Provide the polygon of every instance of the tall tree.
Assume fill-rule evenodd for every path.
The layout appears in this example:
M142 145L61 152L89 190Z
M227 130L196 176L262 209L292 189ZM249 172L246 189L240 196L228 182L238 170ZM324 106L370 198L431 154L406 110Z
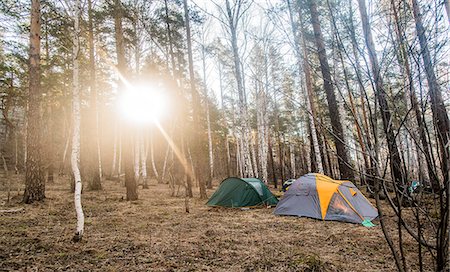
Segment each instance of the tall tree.
M232 6L229 0L225 0L225 15L227 22L227 27L229 32L234 65L233 65L237 88L238 96L238 104L239 118L237 128L241 144L241 155L243 168L245 176L254 176L250 153L249 142L248 114L245 89L244 88L244 80L243 76L241 58L239 54L238 39L238 27L243 15L250 6L249 1L243 0L235 0Z
M319 58L321 71L324 83L324 87L328 104L329 116L331 121L333 136L338 158L338 163L341 176L342 179L353 179L353 172L350 161L348 158L347 150L339 111L336 99L333 82L331 76L325 45L318 13L317 8L316 0L308 0L308 4L311 17L311 22L313 27L316 47Z
M297 62L299 74L303 70L306 85L305 102L307 109L307 115L311 132L311 144L313 147L317 165L317 173L324 173L324 171L321 157L320 152L315 121L315 115L316 113L313 98L313 87L309 61L308 60L308 55L306 41L304 37L304 31L303 22L301 16L301 11L297 6L295 6L299 15L299 24L296 24L294 19L292 6L289 0L288 2L289 16L291 24L292 31L294 36L294 43ZM300 34L298 27L300 23L301 29ZM301 50L299 45L297 44L301 44Z
M384 85L372 35L366 7L365 0L358 0L359 8L366 46L368 51L371 65L372 75L374 79L377 97L382 119L384 131L386 135L387 145L388 145L391 173L394 180L394 186L404 183L401 159L392 125L391 112L387 100L387 96ZM401 271L405 271L405 260L401 243L400 244L400 257L396 250L395 250L393 242L385 226L385 221L382 210L379 209L381 224L384 234L393 255L398 269ZM379 206L380 181L375 184L375 197L377 202L377 206ZM401 238L400 225L398 229L400 238Z
M129 201L138 200L137 185L134 172L133 143L134 143L133 139L135 135L135 128L131 125L124 122L123 137L122 136L123 144L123 154L122 158L125 172L126 199ZM123 9L122 4L120 0L114 0L114 12L115 34L117 61L117 69L120 77L119 86L119 91L122 92L125 85L123 81L126 80L127 70L123 32L122 22L123 14L122 15Z
M99 146L98 127L97 95L96 81L96 77L94 37L93 15L92 4L92 0L88 0L88 33L89 55L89 77L90 75L89 84L90 89L89 112L86 120L87 124L86 129L87 135L87 153L86 158L88 159L87 168L87 176L90 189L95 190L102 190L98 147Z
M28 204L45 199L45 180L41 160L41 116L40 112L41 104L41 90L40 86L41 82L40 59L40 41L41 37L40 0L32 0L31 5L30 47L29 56L29 90L28 99L27 122L26 157L25 184L25 190L23 198L23 202Z
M72 3L72 14L74 22L73 43L73 86L72 109L72 116L73 120L72 124L73 128L72 139L71 165L75 184L75 189L74 198L77 217L77 226L75 235L73 238L74 241L81 241L84 231L84 216L81 203L82 183L79 165L80 159L80 121L81 117L80 108L80 85L79 78L80 72L79 67L81 54L80 53L80 24L79 22L81 14L81 7L80 0L77 0Z
M423 15L420 10L417 0L412 0L412 9L415 21L416 32L418 37L421 49L421 53L427 78L431 102L431 108L437 132L437 138L439 145L441 160L441 168L443 179L442 193L440 193L440 222L437 231L437 271L445 270L448 260L449 242L449 236L448 229L449 229L450 203L450 123L448 115L442 96L441 90L437 80L428 47L428 42L422 20Z
M197 90L195 82L196 82L194 72L192 52L191 32L190 23L189 12L187 0L183 0L184 12L185 18L186 34L188 54L189 76L190 80L192 101L193 121L194 122L193 147L192 147L194 155L194 176L198 179L200 195L201 199L207 199L206 190L206 186L204 178L200 174L200 168L199 166L201 154L200 155L201 147L201 139L199 134L200 128L200 114L199 116L200 102L199 95Z

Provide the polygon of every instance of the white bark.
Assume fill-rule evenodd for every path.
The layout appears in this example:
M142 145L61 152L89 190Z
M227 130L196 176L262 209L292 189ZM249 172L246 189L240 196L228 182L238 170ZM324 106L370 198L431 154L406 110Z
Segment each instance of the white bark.
M243 109L241 113L243 116L243 126L241 130L242 148L241 150L243 162L244 172L247 177L253 177L254 175L253 166L251 156L251 149L250 151L251 140L250 138L251 136L247 118L248 114L246 109Z
M225 142L226 146L227 158L227 175L231 175L230 167L231 161L231 157L229 144L228 135L225 138L226 144Z
M81 202L82 183L79 166L80 156L80 101L79 78L79 58L80 44L79 40L80 32L79 19L81 12L80 0L77 0L72 3L74 24L73 47L73 103L72 108L73 114L73 128L72 143L71 164L75 182L75 188L74 199L77 218L77 225L75 239L79 241L82 237L84 232L84 215Z
M163 165L161 180L163 183L165 179L165 177L166 172L168 157L169 159L169 151L172 150L170 147L169 143L167 146L164 162ZM154 163L153 159L152 162L153 163ZM156 169L155 167L154 170ZM155 174L157 173L156 171Z
M268 120L266 97L266 93L261 89L257 91L256 98L256 103L258 108L261 109L257 113L258 142L258 152L259 162L261 177L264 183L268 184L268 172L267 168L268 164L268 143L267 139L268 135L268 130L267 123L268 125ZM266 90L268 86L266 82Z
M97 138L97 144L98 162L98 168L100 180L102 180L102 172L103 174L102 167L101 150L101 146L99 136L98 138L99 129L99 125L98 110L98 106L95 108L97 109L96 114L97 115L96 120Z
M208 98L206 95L206 105L207 123L208 143L209 155L210 175L211 180L214 176L214 159L213 152L212 137L210 120L210 116L209 107Z
M311 159L311 155L309 146L310 146L311 146L311 142L308 138L309 145L306 147L308 148L303 148L303 149L305 152L304 156L306 157L306 161L307 165L306 164L307 169L306 169L309 174L311 171L311 166L312 164ZM306 140L303 140L303 142L307 142Z
M144 135L145 135L143 131L140 135L140 174L144 182L144 185L147 181L147 156L145 139Z
M153 131L151 131L150 140L150 153L151 161L153 172L157 180L159 180L159 176L155 162L154 157L154 148L153 135ZM168 145L167 149L164 162L163 173L162 180L164 177L164 175L166 164L167 159L168 155L169 147Z
M240 148L240 142L239 138L235 137L236 145L236 159L237 167L240 177L242 177L244 176L244 172L243 169L241 153Z
M118 134L117 123L115 124L114 133L114 137L113 154L113 158L111 172L111 177L113 177L116 173L117 155L117 146Z
M117 170L119 180L120 179L122 172L122 134L120 130L119 131L119 135L118 146L119 144L118 151L118 165Z
M69 137L67 137L64 149L62 161L61 165L60 174L63 174L65 170L65 166L67 158L67 154L69 149L70 141L70 134L69 132Z
M209 101L208 90L206 86L205 85L204 92L205 100L206 114L208 141L209 158L210 172L210 177L211 181L209 182L212 182L212 178L214 177L214 165L213 148L212 144L211 125L210 120ZM205 42L205 38L203 35L202 54L202 61L203 75L203 79L206 83L206 66L205 62L206 58L205 45L204 47Z
M290 154L291 170L291 174L292 174L291 178L296 178L296 166L295 153L295 149L294 145L291 140L289 146L290 150Z
M257 158L257 154L255 150L255 142L256 140L253 134L251 136L251 148L252 160L253 166L252 164L253 170L253 177L259 177L258 170Z
M136 134L136 136L134 140L134 173L137 184L139 184L140 178L140 152L141 154L140 145L140 135L142 131L139 130Z

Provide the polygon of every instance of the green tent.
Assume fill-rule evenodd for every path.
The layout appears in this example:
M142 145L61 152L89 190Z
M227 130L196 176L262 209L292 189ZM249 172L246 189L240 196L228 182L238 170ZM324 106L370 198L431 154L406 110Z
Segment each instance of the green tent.
M207 203L208 206L238 207L258 206L265 205L275 205L278 203L278 199L273 195L265 184L261 180L254 178L240 178L230 177L222 181L222 182L215 192L210 198Z

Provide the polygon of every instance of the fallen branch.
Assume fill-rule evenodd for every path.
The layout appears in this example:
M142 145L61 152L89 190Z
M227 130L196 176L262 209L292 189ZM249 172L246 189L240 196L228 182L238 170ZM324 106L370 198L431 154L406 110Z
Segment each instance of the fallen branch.
M19 212L25 209L23 208L18 208L18 209L2 210L0 210L0 213L12 213Z

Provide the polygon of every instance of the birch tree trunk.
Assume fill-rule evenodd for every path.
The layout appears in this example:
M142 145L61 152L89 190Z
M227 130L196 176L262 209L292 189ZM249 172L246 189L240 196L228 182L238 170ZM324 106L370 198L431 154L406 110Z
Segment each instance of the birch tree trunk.
M226 15L228 22L228 27L230 31L230 35L233 58L234 63L233 67L237 85L238 95L238 106L239 118L237 127L239 138L242 139L241 149L243 170L245 176L254 176L249 146L249 135L246 96L244 88L242 71L241 70L241 64L237 41L237 28L239 21L242 16L242 1L237 3L231 8L229 0L225 0L226 8Z
M264 183L268 184L268 180L267 161L268 158L267 153L268 149L267 146L267 115L266 106L267 108L266 101L266 94L261 88L257 92L257 104L258 110L257 114L258 136L258 153L261 173L262 179Z
M140 156L140 163L141 161L140 168L141 170L140 175L142 179L144 189L148 189L147 167L148 150L148 146L145 139L147 138L146 135L145 130L143 130L140 136L140 151L141 149Z
M150 135L150 153L151 161L153 172L158 183L161 183L164 178L164 176L160 179L157 169L154 157L154 143L153 130L151 130ZM168 146L165 155L163 170L163 174L164 174L165 168L166 163L169 150L170 147Z
M169 152L172 152L172 150L169 145L167 145L166 154L165 152L165 157L164 161L163 166L161 177L161 182L166 183L165 181L166 173L167 162L169 158ZM171 157L173 157L172 155ZM155 171L155 168L154 169Z
M40 16L41 12L39 0L32 0L31 5L30 47L29 52L29 87L27 116L26 147L26 153L25 189L23 198L23 202L29 204L34 202L43 200L45 197L45 180L41 158L41 113L40 115L41 96L40 79L41 81L40 62L40 32L41 34Z
M207 182L207 187L208 189L212 189L212 181L214 177L214 163L213 148L212 139L211 126L210 117L209 102L208 89L206 85L205 85L204 89L205 105L206 111L207 131L208 141L209 167L210 169L209 178ZM203 39L202 44L202 61L203 79L206 83L206 56L205 39Z
M207 187L208 189L212 189L212 181L214 177L214 162L213 147L212 138L211 125L210 118L209 105L207 93L206 94L206 109L207 125L208 145L210 175L208 180Z
M258 172L257 155L255 148L255 139L252 134L251 137L250 141L251 149L251 154L253 169L253 177L257 177L260 178Z
M73 126L72 143L71 162L72 170L75 182L75 188L74 199L77 218L77 224L75 236L73 238L74 241L81 241L84 233L84 215L81 202L82 184L81 176L79 167L80 157L80 103L79 69L80 45L80 27L79 22L81 14L81 9L80 0L77 0L72 3L72 14L74 22L73 45L73 87L72 110Z

